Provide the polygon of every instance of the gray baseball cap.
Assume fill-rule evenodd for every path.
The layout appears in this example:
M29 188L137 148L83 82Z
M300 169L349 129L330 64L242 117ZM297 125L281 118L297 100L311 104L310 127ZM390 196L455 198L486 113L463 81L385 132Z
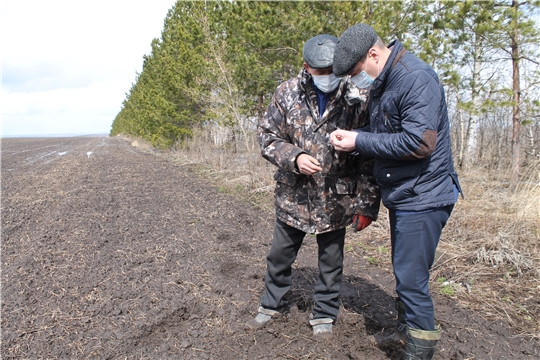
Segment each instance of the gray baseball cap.
M303 60L312 68L318 69L332 67L334 55L334 51L338 38L327 34L322 34L314 37L305 42L303 49Z

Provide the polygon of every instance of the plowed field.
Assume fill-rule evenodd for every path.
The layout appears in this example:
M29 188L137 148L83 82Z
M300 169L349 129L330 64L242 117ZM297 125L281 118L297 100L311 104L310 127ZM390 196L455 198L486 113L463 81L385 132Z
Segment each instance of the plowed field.
M370 345L366 335L395 329L393 278L391 271L371 266L361 257L347 252L342 293L342 307L332 340L314 341L308 321L312 289L317 277L316 248L314 238L307 236L293 270L293 287L289 299L291 310L264 329L250 333L243 325L254 316L264 287L265 257L270 245L274 221L273 213L254 208L243 200L224 193L166 157L139 150L120 138L96 137L3 139L1 165L1 262L1 319L2 335L1 352L4 359L400 359L398 348L379 349ZM531 359L540 357L539 343L516 336L505 322L491 322L435 293L436 323L440 323L444 332L434 359Z

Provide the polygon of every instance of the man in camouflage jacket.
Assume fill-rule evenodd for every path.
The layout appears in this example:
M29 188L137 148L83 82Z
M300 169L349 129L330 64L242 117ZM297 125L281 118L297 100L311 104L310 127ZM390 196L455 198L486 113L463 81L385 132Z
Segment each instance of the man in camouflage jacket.
M262 156L276 166L275 208L277 220L271 249L267 257L266 290L262 297L257 317L246 324L251 329L261 328L287 304L284 298L291 285L291 268L306 233L316 234L319 250L319 279L314 291L315 304L309 320L316 337L329 338L339 310L339 292L342 280L344 238L347 226L354 220L354 230L361 230L377 218L380 200L379 191L372 176L372 161L344 152L336 152L329 141L329 134L337 129L358 129L370 124L366 110L367 96L351 83L335 78L331 70L334 49L337 38L329 35L319 35L307 41L304 47L304 67L299 76L284 82L277 88L258 129L258 135Z

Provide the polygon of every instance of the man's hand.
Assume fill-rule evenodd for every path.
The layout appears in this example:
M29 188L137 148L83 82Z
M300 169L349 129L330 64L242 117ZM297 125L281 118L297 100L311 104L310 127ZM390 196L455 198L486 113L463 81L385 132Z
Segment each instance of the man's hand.
M320 167L320 163L313 157L307 154L303 153L304 154L301 154L297 157L296 162L298 169L301 174L307 175L309 176L321 171L322 171L322 168Z
M361 215L357 214L353 216L353 221L352 226L355 231L360 231L364 229L369 226L372 222L372 219L368 217Z
M340 151L351 152L355 150L356 148L355 144L358 133L351 131L343 130L339 129L341 130L336 130L330 134L330 143L334 146L336 150Z

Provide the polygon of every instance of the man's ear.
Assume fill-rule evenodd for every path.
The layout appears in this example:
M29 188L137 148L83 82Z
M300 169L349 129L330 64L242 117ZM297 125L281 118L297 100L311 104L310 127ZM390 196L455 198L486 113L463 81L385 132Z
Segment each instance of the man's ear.
M310 73L309 69L310 71L310 69L309 65L305 62L303 64L304 70L305 68L307 72Z
M368 50L368 56L372 58L377 62L380 60L380 56L379 51L375 48L373 47Z

